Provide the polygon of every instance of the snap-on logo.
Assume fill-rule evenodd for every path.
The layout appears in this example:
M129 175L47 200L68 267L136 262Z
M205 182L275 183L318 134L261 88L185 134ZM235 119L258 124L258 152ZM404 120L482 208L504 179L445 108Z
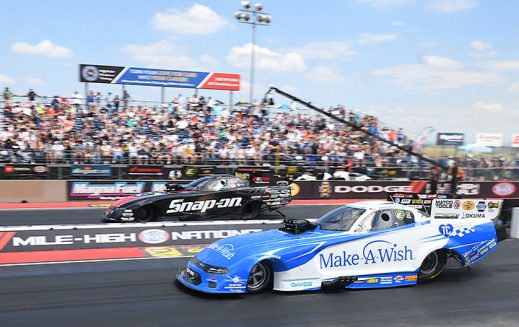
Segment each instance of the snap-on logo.
M167 211L168 214L173 213L194 211L198 211L203 213L210 209L217 208L222 208L237 207L241 206L242 197L236 197L234 198L225 198L218 200L205 200L190 202L184 202L184 199L178 199L172 200Z

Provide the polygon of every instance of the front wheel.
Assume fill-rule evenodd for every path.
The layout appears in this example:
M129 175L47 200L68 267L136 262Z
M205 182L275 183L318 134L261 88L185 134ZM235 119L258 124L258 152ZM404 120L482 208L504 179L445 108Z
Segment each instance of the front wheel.
M263 291L271 285L272 279L272 270L269 264L263 262L259 262L253 266L249 275L247 285L247 291L254 294L259 293Z
M437 250L439 251L432 252L425 258L420 267L418 278L418 282L421 283L430 281L439 276L444 269L446 265L447 255L446 251L442 250Z
M153 209L154 208L149 205L147 205L136 210L134 214L135 220L139 222L148 222L154 220L155 216L155 214Z
M242 218L246 220L253 219L257 218L260 213L261 209L261 203L259 202L249 202L247 203L246 203L242 210L242 215L241 213Z

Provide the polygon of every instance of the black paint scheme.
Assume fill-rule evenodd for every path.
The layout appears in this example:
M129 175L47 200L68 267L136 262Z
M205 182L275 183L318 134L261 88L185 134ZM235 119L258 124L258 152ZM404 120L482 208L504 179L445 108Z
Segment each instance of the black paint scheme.
M143 222L160 220L166 218L175 217L181 220L194 220L210 218L226 217L246 219L255 219L262 210L277 210L291 201L291 189L287 182L281 182L274 186L263 186L255 187L249 185L249 181L230 175L214 175L198 179L184 186L176 184L167 184L165 192L144 193L136 197L131 197L120 200L111 205L104 214L103 220L107 222Z

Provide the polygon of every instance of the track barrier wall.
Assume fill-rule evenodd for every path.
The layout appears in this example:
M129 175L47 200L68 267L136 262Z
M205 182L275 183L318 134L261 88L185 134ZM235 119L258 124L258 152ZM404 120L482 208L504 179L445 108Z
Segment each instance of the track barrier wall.
M77 180L73 181L53 180L0 180L0 203L17 202L27 201L32 202L95 201L111 201L145 192L162 191L167 181L103 180ZM294 199L386 199L386 193L404 192L427 193L430 189L427 181L420 180L418 181L367 181L363 182L347 181L296 181L292 183ZM509 199L519 198L519 182L496 182L460 182L457 187L457 194L463 197ZM438 193L450 193L450 183L438 183ZM190 181L172 181L183 184Z
M188 257L193 256L205 246L219 239L281 227L281 220L268 220L266 221L214 221L181 223L111 224L66 226L8 227L0 228L0 265L13 264L42 263L72 261L114 259L147 258Z
M0 180L0 203L19 202L25 201L28 202L60 202L67 201L66 182L57 180Z

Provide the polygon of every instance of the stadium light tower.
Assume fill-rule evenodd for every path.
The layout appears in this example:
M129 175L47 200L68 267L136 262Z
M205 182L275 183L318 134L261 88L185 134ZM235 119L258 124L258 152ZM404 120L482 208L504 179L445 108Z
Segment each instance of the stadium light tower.
M238 22L251 25L252 29L252 44L251 53L250 76L250 97L249 102L253 103L254 78L255 66L255 55L256 33L256 26L267 26L271 24L272 19L270 15L262 11L263 7L261 3L256 3L253 5L248 1L241 1L242 8L240 10L234 13L234 17L238 20Z

